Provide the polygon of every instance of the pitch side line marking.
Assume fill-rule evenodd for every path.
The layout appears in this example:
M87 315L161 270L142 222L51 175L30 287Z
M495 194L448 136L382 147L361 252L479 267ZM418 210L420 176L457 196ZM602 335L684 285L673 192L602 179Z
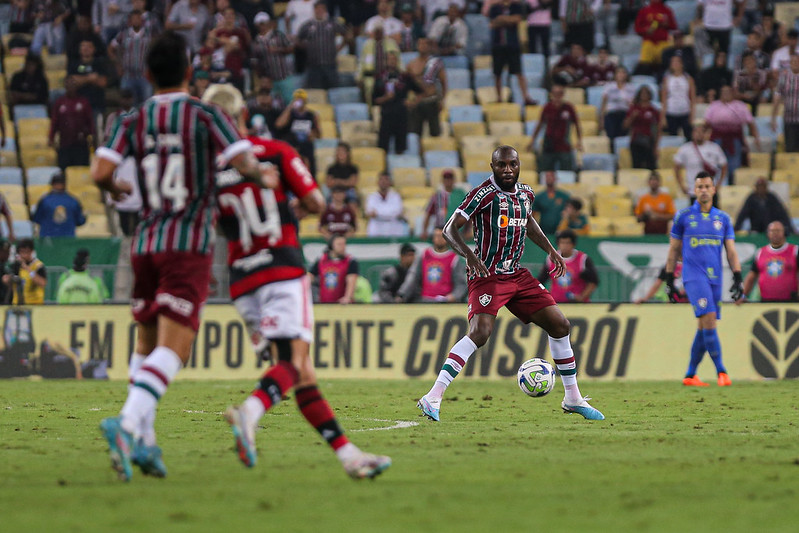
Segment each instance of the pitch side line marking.
M399 429L414 427L419 425L419 423L414 421L408 421L396 420L393 425L389 426L373 428L353 429L347 431L352 432L377 431ZM363 419L365 420L377 422L392 422L391 420L381 419Z

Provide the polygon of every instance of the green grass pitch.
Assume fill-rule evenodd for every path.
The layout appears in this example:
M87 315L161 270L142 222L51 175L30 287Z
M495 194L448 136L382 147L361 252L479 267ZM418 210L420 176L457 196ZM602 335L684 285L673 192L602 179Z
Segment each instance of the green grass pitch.
M414 400L428 389L429 382L329 381L321 385L353 442L366 450L391 455L395 464L375 481L354 482L346 476L332 453L298 413L293 399L280 405L265 417L258 435L259 463L253 470L242 467L233 451L233 440L221 414L226 405L242 401L252 384L247 382L190 382L178 380L163 399L156 428L170 475L163 480L142 477L137 468L130 484L118 482L109 466L105 444L96 426L102 418L116 414L126 393L124 382L3 381L0 385L0 529L4 532L162 532L337 531L456 532L553 531L585 532L668 531L797 531L799 524L799 397L796 382L735 383L731 388L685 389L678 381L651 383L581 383L608 419L594 423L560 412L561 384L546 398L526 398L513 382L456 381L450 389L442 409L442 423L421 419ZM370 431L395 425L396 421L416 422L416 426Z

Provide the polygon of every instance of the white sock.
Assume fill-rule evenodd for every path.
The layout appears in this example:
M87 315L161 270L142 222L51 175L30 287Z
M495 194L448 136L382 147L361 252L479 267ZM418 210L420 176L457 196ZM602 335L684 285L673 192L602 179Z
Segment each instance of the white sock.
M339 460L343 463L353 458L362 452L357 446L350 442L335 450L335 452Z
M138 432L147 447L156 445L156 439L154 427L155 412L151 410L142 420ZM134 352L131 356L129 363L129 378L128 391L130 392L133 387L133 377L143 364L147 356Z
M175 352L168 348L159 346L145 359L141 367L133 376L134 385L131 389L126 402L121 411L122 418L121 426L136 437L140 437L142 424L149 412L154 412L157 404L182 366L182 362Z
M134 352L131 356L129 363L128 375L130 382L128 387L129 391L132 386L133 377L137 371L141 368L147 356Z
M577 384L576 369L576 364L572 348L570 342L569 335L557 339L549 336L549 345L552 356L555 363L561 376L565 391L565 401L569 403L576 403L582 401L582 396Z
M248 421L256 425L266 411L263 403L260 399L254 396L250 396L241 404L241 410L246 414Z
M468 360L477 349L476 344L467 336L463 336L451 349L433 386L427 395L428 399L434 401L441 399L446 389L462 370Z

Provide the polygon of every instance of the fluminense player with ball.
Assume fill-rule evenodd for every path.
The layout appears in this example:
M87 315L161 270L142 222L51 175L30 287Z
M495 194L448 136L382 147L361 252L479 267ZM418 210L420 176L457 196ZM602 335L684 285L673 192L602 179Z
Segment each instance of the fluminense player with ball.
M672 303L677 301L678 293L674 281L675 264L682 253L683 261L682 273L684 288L698 321L698 328L691 349L689 366L682 384L689 386L709 386L697 377L697 368L705 353L709 354L717 370L719 386L730 386L731 382L722 360L721 347L716 327L720 314L723 269L721 251L725 249L734 280L730 290L733 300L738 301L744 294L740 263L734 244L734 234L733 225L728 214L713 206L713 197L716 191L712 175L703 171L695 176L694 193L697 199L693 205L676 213L670 236L670 247L666 267L666 290Z
M443 393L477 349L485 344L492 332L498 311L504 306L523 322L536 324L547 332L552 356L561 375L565 390L565 397L561 405L565 413L578 413L589 420L604 420L603 414L591 406L581 394L577 384L575 359L569 338L570 324L546 288L537 281L528 270L519 265L527 236L547 254L554 266L551 276L558 277L565 273L565 262L549 241L532 215L534 192L528 185L518 183L520 164L517 151L512 146L500 146L492 154L491 163L492 175L470 193L445 225L444 236L455 251L467 260L469 333L452 347L431 390L419 400L417 405L427 417L438 422ZM469 222L473 223L476 246L474 251L468 247L460 231Z

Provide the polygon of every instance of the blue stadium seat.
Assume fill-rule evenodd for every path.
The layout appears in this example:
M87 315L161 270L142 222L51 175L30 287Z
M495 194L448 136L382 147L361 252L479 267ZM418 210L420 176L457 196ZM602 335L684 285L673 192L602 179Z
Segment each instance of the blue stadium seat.
M632 75L630 78L630 83L637 85L644 84L644 83L657 85L657 80L654 76L646 75Z
M335 105L335 111L336 121L339 126L342 122L356 121L367 121L371 120L368 106L364 103L345 103L341 104Z
M405 154L418 156L420 153L420 142L419 135L414 133L407 133L407 146ZM393 143L393 137L392 140Z
M598 170L602 171L615 172L616 168L616 157L612 154L593 154L587 153L582 156L582 169L591 171Z
M460 163L459 156L457 151L441 150L432 150L424 153L424 159L425 167L428 171L434 168L448 167L453 168L460 167Z
M765 137L776 138L779 134L784 132L783 123L783 116L777 116L777 132L774 132L771 127L771 117L755 117L755 121L758 130L761 137Z
M526 135L531 137L534 130L539 121L534 120L530 120L525 122L525 126L524 130Z
M357 87L357 81L354 73L348 72L338 72L338 87Z
M557 170L556 173L557 177L557 181L562 184L573 184L577 182L577 174L573 171L561 170Z
M587 88L586 92L587 98L587 104L595 106L598 110L600 108L602 100L602 96L605 88L604 86L592 86Z
M400 154L389 154L387 157L387 166L389 171L392 171L397 168L420 168L422 165L421 159L418 155Z
M32 238L34 227L32 222L25 220L14 220L13 222L14 234L17 239L28 238ZM3 234L8 235L7 222L4 217L0 224Z
M490 39L491 33L488 18L478 14L468 14L464 16L464 20L469 30L469 37L466 49L466 55L470 58L479 55L489 54L491 46Z
M685 138L682 136L676 136L664 135L660 137L659 143L659 147L679 147L685 144Z
M537 87L532 88L528 88L528 93L532 99L539 103L537 105L544 105L548 100L548 93L546 89Z
M54 103L57 99L66 94L66 89L62 89L58 88L60 89L50 89L49 94L49 100L50 104Z
M483 182L489 177L489 172L469 172L467 175L467 181L470 186L474 188L478 186Z
M474 73L474 85L475 89L482 87L493 87L495 83L494 78L493 71L490 69L476 69Z
M446 69L447 81L447 87L453 89L466 89L471 88L471 84L470 73L468 69Z
M640 54L640 50L642 45L643 39L639 36L631 33L626 35L611 35L609 39L609 46L612 53L619 56L636 54Z
M31 104L26 105L14 105L14 115L15 121L28 118L47 118L48 114L47 107L43 105Z
M401 62L403 66L406 66L410 62L418 57L418 52L412 52L405 52L401 53Z
M524 74L537 73L541 73L545 72L546 68L545 56L542 54L535 54L527 53L522 55L522 66Z
M707 53L703 55L701 59L702 61L701 67L706 68L713 65L714 61L714 53L710 52L712 53Z
M731 38L728 59L728 67L734 70L734 66L746 48L747 44L747 36L742 34L732 33Z
M11 132L7 132L7 135L11 135L6 137L5 144L4 146L0 147L0 150L5 151L16 151L17 147L16 141L13 136L14 134L12 130Z
M23 181L22 170L16 167L0 167L0 184L5 185L23 185Z
M483 111L481 105L470 105L468 106L453 106L449 108L449 118L451 123L462 122L483 122Z
M469 69L469 61L467 57L462 55L456 55L452 56L443 56L440 58L446 69Z
M613 143L613 149L614 153L618 154L621 148L630 148L630 136L621 136L614 138Z
M328 89L328 100L331 105L336 105L350 103L360 103L363 101L361 97L361 91L356 87L339 87L335 88Z
M339 142L339 139L332 138L332 139L327 138L323 139L318 139L314 140L314 149L325 148L336 148Z
M542 73L525 74L525 78L528 86L528 95L542 105L545 103L547 99L546 90L541 88L544 80L544 74ZM525 100L521 92L517 77L513 76L510 81L513 101L522 104ZM535 93L538 95L544 95L540 98L533 96L533 89L540 89Z
M665 3L673 12L679 28L684 32L689 33L690 26L696 15L696 4L695 0L670 0Z
M638 63L640 55L637 53L633 53L620 56L620 60L621 66L623 66L631 73L634 71Z
M367 35L359 35L356 39L356 54L358 58L361 58L363 48L365 44L369 38Z
M43 167L32 167L26 169L26 175L27 185L49 185L53 175L60 172L60 168L56 167L45 166Z

